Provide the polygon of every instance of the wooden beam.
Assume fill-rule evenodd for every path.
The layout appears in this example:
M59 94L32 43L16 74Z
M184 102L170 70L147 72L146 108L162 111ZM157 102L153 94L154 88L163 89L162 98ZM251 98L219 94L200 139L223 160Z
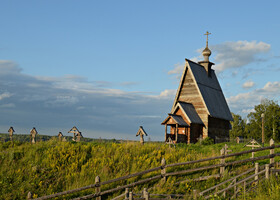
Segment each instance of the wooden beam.
M177 144L178 141L178 124L176 124L175 133L175 140Z
M165 143L167 140L167 124L165 124Z

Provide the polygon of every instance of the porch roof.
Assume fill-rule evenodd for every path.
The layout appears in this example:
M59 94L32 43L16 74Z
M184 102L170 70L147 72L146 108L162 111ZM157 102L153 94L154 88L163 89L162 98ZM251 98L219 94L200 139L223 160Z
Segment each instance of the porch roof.
M176 122L174 123L177 124L180 126L189 127L189 126L184 120L181 116L172 114L167 114L169 115L162 123L162 125L167 124L170 119L172 119Z
M176 106L174 112L180 107L183 112L185 116L191 123L200 124L204 125L204 124L199 116L196 111L193 105L189 103L181 102L179 101Z

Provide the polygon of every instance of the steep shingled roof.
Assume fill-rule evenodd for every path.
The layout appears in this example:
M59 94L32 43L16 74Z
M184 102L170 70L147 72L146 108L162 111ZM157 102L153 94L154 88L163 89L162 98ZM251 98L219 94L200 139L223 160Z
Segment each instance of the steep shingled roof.
M211 69L211 73L209 77L207 74L203 66L190 60L186 59L186 64L181 80L174 102L173 106L172 111L174 111L180 95L180 90L181 90L184 78L182 77L185 77L188 70L189 70L197 86L202 97L202 99L207 109L209 115L213 117L231 121L233 121L233 119L225 98L223 94L222 90L215 74L214 70Z
M190 122L191 123L199 124L203 124L204 126L204 124L199 116L196 111L193 105L189 103L181 102L179 101L176 106L174 110L175 113L178 107L180 107L183 112L185 116Z

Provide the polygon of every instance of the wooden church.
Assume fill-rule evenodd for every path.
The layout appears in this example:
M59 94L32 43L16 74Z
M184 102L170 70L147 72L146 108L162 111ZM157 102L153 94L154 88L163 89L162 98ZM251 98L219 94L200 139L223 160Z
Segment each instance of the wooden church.
M177 143L193 143L197 142L199 138L203 138L210 137L214 139L217 138L228 138L231 127L230 123L233 119L214 70L211 68L214 63L210 62L209 59L211 52L208 46L208 37L209 33L204 34L207 36L206 47L203 51L204 60L197 63L187 59L186 59L185 67L180 82L174 101L171 112L168 116L162 123L165 127L165 142L170 138Z

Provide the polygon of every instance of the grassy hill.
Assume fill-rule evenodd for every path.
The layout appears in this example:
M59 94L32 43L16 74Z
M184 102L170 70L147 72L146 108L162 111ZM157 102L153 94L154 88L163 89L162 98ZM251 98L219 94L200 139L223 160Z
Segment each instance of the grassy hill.
M35 197L59 192L93 184L96 176L99 175L103 181L126 175L159 166L162 158L166 159L167 164L192 160L219 155L220 150L224 144L219 144L202 146L197 144L193 145L180 144L173 148L168 148L168 146L162 143L147 143L144 145L134 142L128 142L122 143L97 141L76 143L74 142L59 142L54 138L44 142L39 142L33 146L27 142L13 141L15 142L0 142L0 199L26 199L27 192L31 190ZM213 185L218 180L214 179L200 183L189 182L175 186L174 183L187 177L170 177L165 184L157 182L146 185L156 193L179 193L184 194L198 188L201 190ZM242 144L229 144L230 148L235 152L245 150ZM250 163L237 168L242 171L254 165ZM206 171L204 175L218 173L218 170ZM188 178L196 177L202 175L190 174ZM87 190L84 194L94 193L94 190ZM140 191L143 187L134 187L135 191ZM64 198L72 198L76 195L70 195ZM276 189L279 184L274 184ZM111 195L104 198L110 199ZM266 196L267 192L262 194ZM131 181L138 179L134 178ZM121 193L111 194L116 195Z

